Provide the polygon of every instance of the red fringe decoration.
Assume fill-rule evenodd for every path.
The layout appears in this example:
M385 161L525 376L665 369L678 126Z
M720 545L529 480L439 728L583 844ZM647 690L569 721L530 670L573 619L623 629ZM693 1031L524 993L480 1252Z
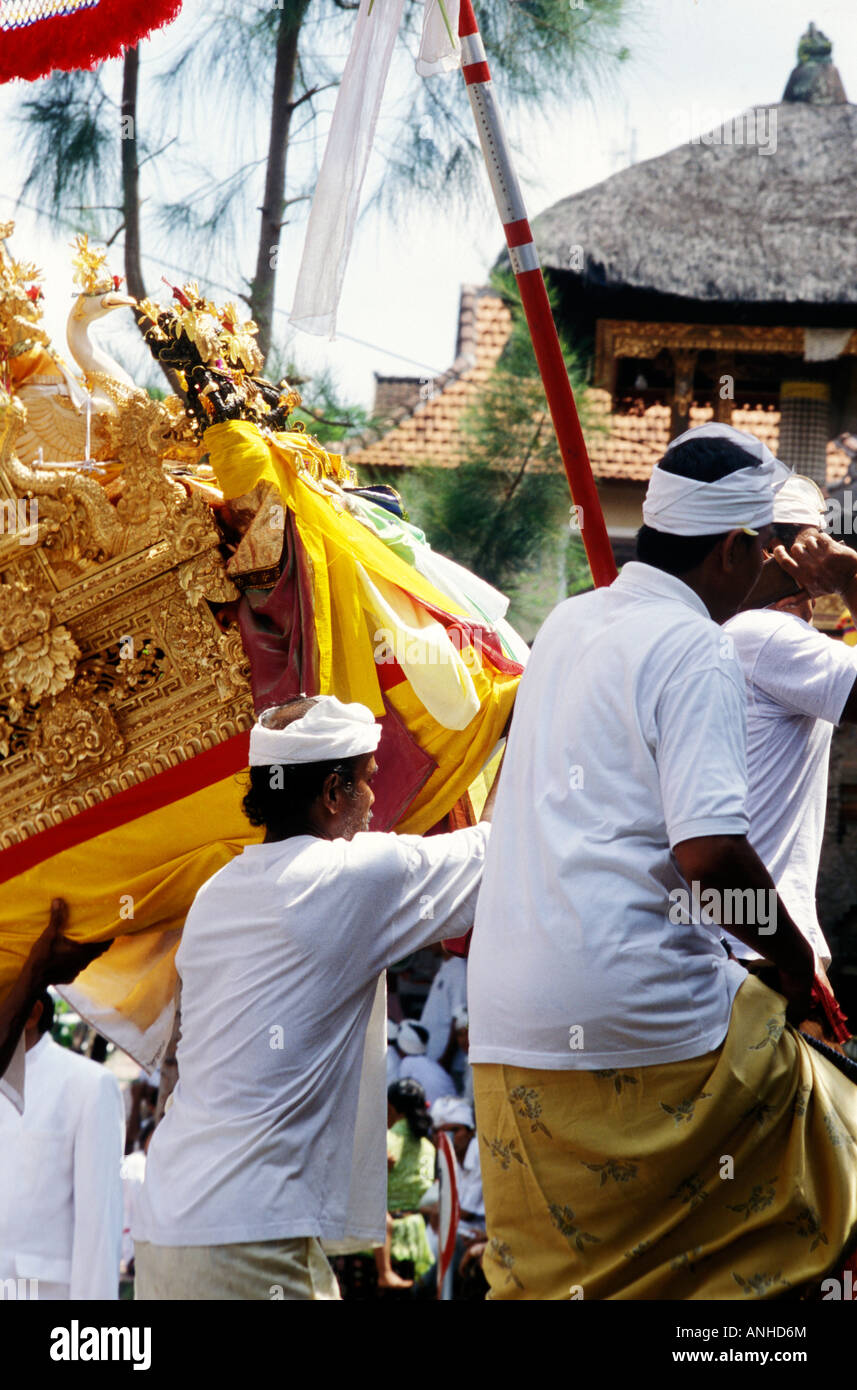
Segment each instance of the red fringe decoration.
M826 1017L830 1029L837 1042L841 1044L848 1041L851 1036L851 1031L847 1024L847 1019L829 987L817 977L812 989L812 1001L814 1005L820 1006Z
M97 4L71 14L38 19L24 27L0 32L0 83L16 79L37 80L55 69L67 71L92 67L107 59L120 56L126 48L133 47L153 30L172 22L180 12L182 0L98 0Z

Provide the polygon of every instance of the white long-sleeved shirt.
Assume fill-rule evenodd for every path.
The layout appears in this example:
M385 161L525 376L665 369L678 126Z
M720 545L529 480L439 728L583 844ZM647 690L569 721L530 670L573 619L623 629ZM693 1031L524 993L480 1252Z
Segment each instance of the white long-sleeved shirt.
M121 1163L124 1145L124 1109L117 1079L100 1065L60 1047L47 1034L27 1052L23 1115L4 1096L0 1096L0 1278L39 1280L39 1297L97 1300L117 1299L122 1225Z
M384 1243L386 1209L384 1008L382 972L386 966L436 939L464 934L473 919L489 827L479 826L428 838L371 832L331 841L305 836L249 847L201 888L188 916L176 962L182 981L182 1033L178 1051L179 1081L166 1115L152 1138L133 1234L135 1239L168 1246L221 1244L315 1236L329 1242Z

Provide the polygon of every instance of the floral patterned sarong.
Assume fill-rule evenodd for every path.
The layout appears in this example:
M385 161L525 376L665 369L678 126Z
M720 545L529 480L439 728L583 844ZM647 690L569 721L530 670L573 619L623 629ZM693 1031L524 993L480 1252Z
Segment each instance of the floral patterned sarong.
M785 1023L785 1000L750 976L735 996L728 1033L721 1047L701 1057L673 1064L592 1071L551 1071L482 1064L473 1069L489 1246L483 1263L492 1299L768 1299L791 1295L839 1268L857 1240L857 1088Z

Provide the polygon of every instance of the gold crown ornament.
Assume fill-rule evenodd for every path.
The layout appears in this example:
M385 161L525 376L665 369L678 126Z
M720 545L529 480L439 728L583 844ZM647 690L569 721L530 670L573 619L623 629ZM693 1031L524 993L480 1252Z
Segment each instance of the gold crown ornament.
M73 259L74 271L73 280L84 295L101 295L118 290L123 281L123 277L110 274L106 266L107 258L107 250L89 249L88 234L84 233L77 236L71 246L76 253Z

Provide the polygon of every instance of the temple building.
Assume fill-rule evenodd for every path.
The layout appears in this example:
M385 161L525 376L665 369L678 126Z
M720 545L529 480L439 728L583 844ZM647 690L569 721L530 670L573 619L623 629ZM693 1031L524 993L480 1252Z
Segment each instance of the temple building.
M853 421L857 405L857 232L850 210L850 193L857 175L857 108L848 103L826 38L812 26L799 44L799 59L778 105L753 108L661 156L632 167L548 209L534 222L540 253L562 298L561 315L574 341L592 344L594 386L608 393L615 414L641 414L654 404L668 406L671 437L689 427L694 404L729 422L736 407L778 413L778 456L823 484L827 482L827 444Z
M591 385L586 403L591 461L618 562L630 557L647 478L671 437L710 418L756 432L785 462L833 489L848 475L849 455L835 441L857 425L857 230L850 205L857 176L857 108L846 99L827 38L811 25L799 43L798 62L777 105L754 107L708 133L692 133L674 151L631 167L548 208L532 222L542 262L558 298L558 316L567 336L589 365ZM461 457L457 423L502 349L511 319L495 292L467 287L462 294L455 362L439 379L378 376L374 414L384 428L351 439L346 447L355 465L381 469L390 478L416 464L453 468Z
M839 505L838 535L853 545L857 515L852 515L850 469L857 481L857 398L857 228L852 209L857 176L857 107L848 102L827 38L811 24L798 45L798 60L778 104L752 108L709 132L688 131L682 143L666 154L623 170L593 187L560 201L533 220L533 229L546 275L557 295L557 318L591 373L582 413L595 480L618 564L631 558L648 477L673 436L713 418L753 432L793 468L814 478ZM381 428L346 441L349 462L396 486L413 466L454 467L462 460L461 419L503 351L512 320L502 297L492 288L463 288L454 361L439 379L377 376L375 414ZM825 840L818 894L820 919L835 951L852 948L857 972L857 730L843 726L834 737ZM550 608L565 595L563 566L547 553L537 575L521 584L513 616L524 636L531 637ZM834 640L857 641L839 600L820 603L816 621Z

